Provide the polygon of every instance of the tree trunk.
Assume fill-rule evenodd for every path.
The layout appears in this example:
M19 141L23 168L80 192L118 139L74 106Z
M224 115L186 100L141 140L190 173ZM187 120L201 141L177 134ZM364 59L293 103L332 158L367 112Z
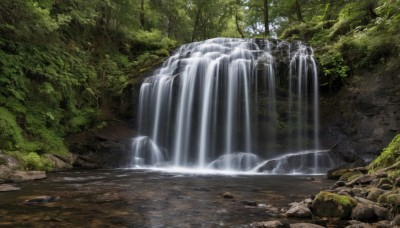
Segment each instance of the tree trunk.
M301 7L299 0L295 0L295 6L297 18L300 22L304 22L304 20L302 16Z
M269 17L268 13L269 5L268 0L263 0L264 4L264 28L265 26L264 36L265 38L269 36L270 35L269 26Z
M139 14L140 24L141 28L144 29L145 23L145 16L144 5L144 1L146 0L141 0L140 5L140 16Z
M239 8L241 5L240 0L238 0L236 1L235 12L235 20L236 28L242 39L243 38L245 37L243 32L240 26L240 23L239 23L241 20L239 14Z
M194 42L196 33L197 32L197 28L199 23L201 11L201 8L197 8L195 22L193 27L192 38L192 42Z

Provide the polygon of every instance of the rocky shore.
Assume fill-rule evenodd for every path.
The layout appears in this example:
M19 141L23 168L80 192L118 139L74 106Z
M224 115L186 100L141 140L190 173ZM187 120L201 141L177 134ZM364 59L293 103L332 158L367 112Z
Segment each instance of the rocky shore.
M319 194L311 196L303 201L289 204L289 210L283 209L279 210L271 206L267 208L267 212L277 213L278 220L252 223L249 227L289 227L293 228L302 227L334 227L357 228L383 228L400 227L400 191L398 188L400 185L400 178L391 174L400 170L400 161L393 165L376 171L371 171L371 167L358 167L349 169L343 168L339 168L329 171L327 177L338 181L329 189L322 191ZM289 224L286 218L291 218L303 220L310 223L297 223Z

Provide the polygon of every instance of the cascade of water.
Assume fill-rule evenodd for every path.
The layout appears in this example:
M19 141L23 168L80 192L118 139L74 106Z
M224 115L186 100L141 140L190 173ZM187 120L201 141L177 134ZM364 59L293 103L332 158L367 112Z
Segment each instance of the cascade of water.
M207 168L248 171L253 170L258 166L257 171L266 170L271 173L292 172L296 170L311 170L318 173L327 166L321 161L319 139L318 79L317 68L311 48L300 42L293 45L287 42L226 38L216 38L200 42L184 45L175 52L152 77L147 78L141 87L139 99L139 135L132 144L133 158L132 166L137 167L167 164L177 167ZM272 157L282 153L288 156L280 156L283 162L271 162ZM294 151L300 151L308 149L307 156L298 156ZM308 161L311 150L315 150L313 164ZM271 171L270 165L277 164L276 171ZM303 168L296 168L293 161L297 161ZM259 163L266 158L269 162ZM291 163L286 162L289 156ZM269 167L261 168L262 164Z

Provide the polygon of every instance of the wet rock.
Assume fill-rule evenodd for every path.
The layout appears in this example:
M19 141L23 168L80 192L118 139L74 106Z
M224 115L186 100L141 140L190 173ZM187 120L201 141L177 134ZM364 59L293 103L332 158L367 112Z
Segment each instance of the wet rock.
M258 204L254 201L243 200L239 202L243 204L244 204L244 205L256 207L257 205Z
M349 169L345 169L338 167L340 168L331 169L333 170L328 170L327 174L327 178L330 179L334 180L338 180L341 176L350 171Z
M383 221L380 221L376 223L373 224L373 227L376 228L393 228L393 226L391 222L392 221L385 220L381 220Z
M398 214L393 220L393 224L399 226L400 226L400 214Z
M228 199L233 199L234 197L234 195L233 194L229 192L225 192L223 195L223 198Z
M13 182L17 182L15 183L30 181L44 179L46 178L46 175L44 171L15 171L9 178L10 181Z
M352 171L348 172L342 175L339 179L339 181L347 181L351 178L355 176L362 176L360 175L364 174L359 171Z
M291 227L287 224L277 220L273 221L269 221L257 222L251 224L250 227L255 228L287 228Z
M391 184L383 184L379 187L384 190L389 190L393 188Z
M374 201L376 202L378 200L379 196L383 194L384 192L385 194L385 191L381 189L374 187L373 189L372 187L367 197L368 200Z
M346 183L345 181L338 181L333 185L332 189L335 189L340 187L344 187Z
M379 219L377 220L384 220L388 218L389 216L389 210L386 208L375 205L373 205L373 208L375 216Z
M270 207L272 208L268 208L267 211L269 214L274 215L278 215L279 213L279 209L275 207ZM282 212L283 207L281 210ZM283 211L285 212L288 210Z
M349 218L351 214L353 207L357 205L357 201L350 197L327 192L320 192L316 197L316 198L313 202L312 209L313 213L319 216L326 217L336 217L344 219Z
M290 224L290 228L324 228L324 227L319 225L308 223L296 223L294 224Z
M20 190L20 188L12 185L6 184L0 184L0 192L16 191Z
M265 208L263 209L267 208L267 205L265 204L257 204L257 207L260 208Z
M23 204L29 205L44 204L54 202L56 202L60 200L60 197L56 196L40 196L24 201Z
M306 205L302 204L298 204L293 206L286 212L286 214L288 217L292 217L305 218L310 218L312 215L310 210Z
M370 175L366 174L368 175L363 175L358 177L351 181L346 184L346 186L353 186L357 184L365 185L370 184L375 178L376 180L376 176Z
M355 196L354 198L359 202L363 204L369 205L373 205L375 203L372 201L368 200L364 198Z
M388 190L392 189L393 182L390 180L386 178L381 178L383 179L380 179L378 183L378 187L384 190Z
M371 205L357 204L357 206L353 208L351 215L351 217L352 219L364 222L371 222L376 220L377 219L374 212L373 206Z
M358 171L364 174L368 173L369 170L364 166L362 167L358 167L351 169L354 171Z

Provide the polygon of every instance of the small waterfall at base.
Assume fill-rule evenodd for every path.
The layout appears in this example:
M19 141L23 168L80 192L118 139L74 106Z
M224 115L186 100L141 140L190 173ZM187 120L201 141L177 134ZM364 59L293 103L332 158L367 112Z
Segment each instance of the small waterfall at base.
M133 139L132 147L133 155L131 165L136 168L153 167L171 167L189 169L209 169L244 172L260 172L272 174L286 174L301 173L314 174L324 172L332 166L328 153L319 149L319 103L317 66L313 58L312 48L300 42L284 42L256 39L214 38L209 40L183 45L150 77L146 78L141 87L139 99L138 127L140 136Z

